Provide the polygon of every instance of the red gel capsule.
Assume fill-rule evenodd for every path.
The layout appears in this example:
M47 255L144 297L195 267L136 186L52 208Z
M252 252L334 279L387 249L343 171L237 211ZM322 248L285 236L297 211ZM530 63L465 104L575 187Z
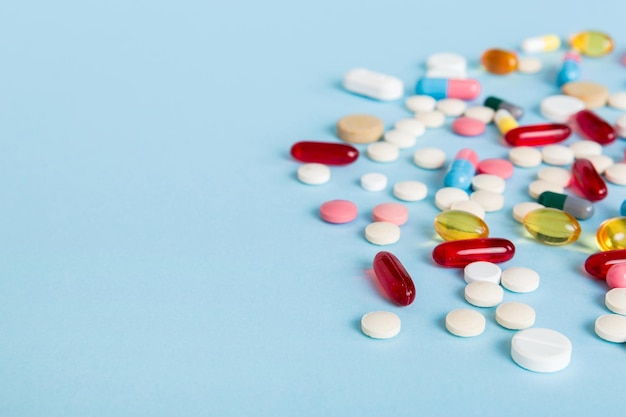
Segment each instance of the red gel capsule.
M494 263L498 263L508 261L514 256L515 250L515 246L511 241L501 238L480 238L473 239L450 241L442 243L435 247L432 254L434 261L441 266L462 268L471 263L477 261L486 261Z
M572 116L572 122L574 123L577 130L582 136L588 139L604 145L610 144L616 140L617 135L613 127L608 123L590 110L581 110Z
M514 146L543 146L558 143L567 139L571 133L571 128L564 124L553 123L555 124L544 124L520 126L510 130L505 134L504 139L510 144Z
M374 257L373 267L377 278L388 297L393 301L399 305L406 306L412 303L415 298L415 286L409 274L396 256L389 252L381 251Z
M302 162L312 163L310 162L332 165L346 165L354 162L359 157L359 151L355 148L349 145L336 143L307 141L302 141L294 144L291 148L291 155L296 159Z
M617 250L613 250L595 253L588 257L585 262L584 267L587 272L594 277L600 279L605 279L608 271L612 265L626 262L626 249L621 249Z
M589 201L598 201L604 199L608 194L608 190L605 182L588 159L577 159L572 166L572 183Z

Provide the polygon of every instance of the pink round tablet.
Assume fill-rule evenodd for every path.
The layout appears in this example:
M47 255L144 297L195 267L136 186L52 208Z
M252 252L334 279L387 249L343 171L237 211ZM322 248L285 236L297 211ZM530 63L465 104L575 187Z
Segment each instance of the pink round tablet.
M373 212L373 220L377 222L383 221L392 223L399 226L405 224L408 220L408 209L403 205L399 203L392 202L390 203L383 203L378 205L374 207Z
M485 132L486 125L481 121L477 119L465 116L461 116L454 120L452 124L452 128L453 132L459 135L464 136L475 136L480 135Z
M504 179L506 179L512 176L514 167L512 163L509 160L497 158L491 158L480 161L477 167L478 173L483 174L489 174L496 175Z
M354 220L356 217L358 212L357 207L353 202L346 200L331 200L322 204L320 208L320 215L323 220L327 222L336 224L347 223Z
M609 288L626 288L626 263L617 263L609 268L606 277L606 281Z

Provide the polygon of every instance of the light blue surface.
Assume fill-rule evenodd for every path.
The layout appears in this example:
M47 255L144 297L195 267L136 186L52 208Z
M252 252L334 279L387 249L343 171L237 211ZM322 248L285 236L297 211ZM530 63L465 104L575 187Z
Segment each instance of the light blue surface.
M505 210L486 216L492 235L514 239L519 252L507 265L534 266L543 278L539 290L530 294L505 293L505 299L527 302L537 310L537 325L566 333L574 345L572 364L562 372L546 375L525 371L513 363L509 354L512 333L494 323L494 309L486 309L487 329L479 338L465 339L450 336L442 326L447 311L465 306L461 271L436 268L429 257L433 246L434 190L442 183L443 171L421 171L412 162L413 149L402 152L399 162L379 165L363 157L353 166L333 169L330 184L306 187L294 178L298 164L289 158L289 147L298 140L336 140L333 129L338 118L351 113L375 113L390 127L397 119L410 116L401 102L380 103L345 93L339 86L344 71L359 66L401 77L410 95L429 54L442 51L459 52L470 58L471 73L483 82L482 98L495 93L527 109L523 123L539 123L538 100L555 92L554 79L563 50L541 56L546 68L538 75L489 76L476 68L480 52L490 47L516 48L525 37L547 33L567 34L593 27L615 36L617 51L607 58L584 60L581 78L599 80L613 91L625 90L626 69L618 64L626 39L620 1L505 4L501 2L301 2L101 1L5 2L0 14L0 208L0 416L437 416L622 415L626 347L598 340L592 328L597 317L608 312L602 303L606 287L581 273L583 261L594 251L593 234L601 220L618 215L626 188L609 185L609 198L598 205L595 216L583 223L583 239L568 247L544 247L525 237L510 213L515 202L530 200L525 190L538 169L518 170L507 184ZM416 280L417 300L407 308L394 307L380 294L367 272L378 248L364 241L363 233L376 203L393 200L391 192L367 193L357 185L361 174L372 171L385 172L391 182L417 178L431 186L428 199L407 205L411 213L400 242L387 248L399 257ZM425 133L418 146L441 146L450 157L462 146L474 146L481 158L506 156L507 152L492 125L481 138L461 138L450 134L449 127ZM398 337L384 341L368 339L359 330L360 316L373 310L390 310L402 317L403 329ZM353 199L361 211L356 222L332 227L318 219L319 204L333 198ZM604 148L607 155L622 160L625 141ZM612 122L620 113L606 107L598 112Z

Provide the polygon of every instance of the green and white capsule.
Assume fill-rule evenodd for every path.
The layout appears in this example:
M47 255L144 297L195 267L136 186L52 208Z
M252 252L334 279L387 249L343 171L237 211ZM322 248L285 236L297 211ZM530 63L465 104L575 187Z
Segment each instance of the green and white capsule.
M550 191L546 191L541 193L538 199L538 203L548 207L560 209L570 214L577 219L582 220L588 219L590 217L594 214L594 206L590 201L574 196Z

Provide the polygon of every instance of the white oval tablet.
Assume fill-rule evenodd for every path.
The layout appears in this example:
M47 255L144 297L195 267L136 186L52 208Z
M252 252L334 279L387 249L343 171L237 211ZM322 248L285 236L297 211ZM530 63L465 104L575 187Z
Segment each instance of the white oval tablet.
M626 315L626 288L613 288L606 293L605 298L605 304L608 309L617 314Z
M382 339L391 338L399 334L401 327L401 321L399 317L393 313L384 311L377 311L375 312L371 312L364 315L361 320L361 328L363 333L371 338Z
M376 142L371 144L367 148L367 153L368 157L374 161L379 162L392 162L398 159L399 155L399 148L395 145L391 143L387 142Z
M420 112L416 113L414 117L425 125L426 128L438 128L442 126L445 122L445 115L441 111L437 110L428 111Z
M346 73L343 80L343 85L345 89L351 92L371 98L384 101L396 100L402 97L404 93L404 84L400 79L392 76L376 72L363 68L356 68Z
M568 145L573 152L576 159L587 158L594 155L602 155L602 145L594 141L586 140L581 140Z
M525 168L529 168L539 166L542 161L542 156L541 151L532 147L522 146L512 148L509 152L509 160L515 165L519 167Z
M613 164L605 169L604 174L605 178L610 182L617 185L626 185L626 163L621 162Z
M544 191L550 191L561 194L564 193L564 188L554 183L543 180L537 180L530 183L528 189L529 194L533 199L537 199Z
M595 155L587 158L593 165L596 170L599 174L603 174L607 168L614 164L614 162L612 158L606 155Z
M395 197L401 200L406 201L418 201L422 200L427 197L428 190L427 185L419 181L409 180L405 181L398 182L394 185L393 192Z
M616 109L622 110L626 110L626 92L624 91L619 91L621 92L616 92L610 95L608 99L608 105Z
M406 131L397 129L393 129L388 131L384 134L384 140L397 146L398 148L403 149L409 148L415 145L416 141L416 136Z
M506 302L499 305L496 309L496 322L505 328L515 330L525 329L534 325L535 321L535 310L530 306L524 303L516 302Z
M462 337L472 337L477 336L483 333L485 329L486 323L485 317L480 313L474 310L463 308L457 309L450 312L446 315L445 324L446 328L451 334Z
M481 205L481 206L485 212L493 212L498 211L502 209L504 205L504 197L502 194L491 191L485 190L479 190L471 193L469 197L471 201L473 201Z
M484 281L491 282L499 285L502 271L500 267L494 263L483 261L476 261L465 266L464 271L464 279L467 284L471 283L475 281Z
M425 132L425 127L423 123L418 120L414 118L404 118L406 119L401 119L397 121L394 125L395 129L398 130L405 131L411 134L416 138L423 135Z
M553 165L567 165L571 164L574 160L574 152L568 147L564 145L555 144L546 146L542 150L542 159L546 164Z
M493 122L495 111L491 108L484 106L474 106L466 109L464 113L465 116L479 120L486 124Z
M505 190L505 180L501 177L496 175L490 174L476 174L472 179L472 189L476 191L482 190L491 191L497 193L503 193Z
M626 114L622 114L616 119L615 124L615 128L616 132L620 137L625 138L626 136Z
M297 171L297 176L298 180L306 184L313 185L318 185L326 183L330 180L331 176L331 171L329 167L323 164L317 163L307 163L300 166Z
M438 190L435 195L435 204L441 211L449 210L454 203L461 201L468 200L469 198L468 194L463 190L453 187L443 187Z
M516 204L513 208L513 216L516 221L523 224L523 218L530 212L536 209L546 207L536 202L523 202Z
M518 71L522 73L529 74L534 74L540 71L542 67L542 63L540 59L533 57L518 57Z
M463 73L466 72L467 65L467 61L465 57L459 54L455 53L443 52L435 53L429 56L426 63L428 69L438 69L454 71Z
M411 111L415 113L431 111L435 109L436 105L436 101L433 97L425 95L415 95L408 97L405 101L405 106Z
M563 95L553 95L543 99L540 104L540 111L543 116L550 121L557 123L567 123L572 115L586 108L586 106L584 102L576 97Z
M450 207L451 210L457 210L471 213L482 219L486 218L485 217L485 211L481 205L478 202L470 200L464 200L458 201L453 203Z
M547 167L539 170L537 174L538 179L553 183L562 187L566 187L570 184L571 178L571 172L565 168L557 167Z
M503 301L503 292L502 287L494 283L486 281L475 281L466 285L464 292L465 299L471 304L478 307L492 307L497 305Z
M534 291L538 288L540 281L540 276L535 270L525 267L509 267L502 272L501 279L501 285L508 290L517 293L526 293Z
M374 192L380 191L384 190L387 186L388 181L387 176L381 173L367 173L361 176L360 182L363 189L367 191Z
M517 332L512 338L511 347L511 357L520 367L536 372L555 372L563 369L568 366L571 360L572 345L569 339L559 332L550 329L540 328L532 328Z
M438 169L444 166L446 160L446 156L444 151L438 148L434 148L424 148L416 150L413 157L414 162L418 167L426 169Z
M596 321L594 326L596 334L601 338L608 341L616 343L622 343L626 342L626 316L615 314L606 314L600 316Z
M446 98L438 101L436 107L436 109L443 113L446 116L450 117L454 117L462 115L466 109L467 105L465 101L459 99L453 98Z
M397 242L400 238L400 227L392 223L382 221L384 222L374 222L369 224L365 229L365 238L371 243L377 245L389 245Z

